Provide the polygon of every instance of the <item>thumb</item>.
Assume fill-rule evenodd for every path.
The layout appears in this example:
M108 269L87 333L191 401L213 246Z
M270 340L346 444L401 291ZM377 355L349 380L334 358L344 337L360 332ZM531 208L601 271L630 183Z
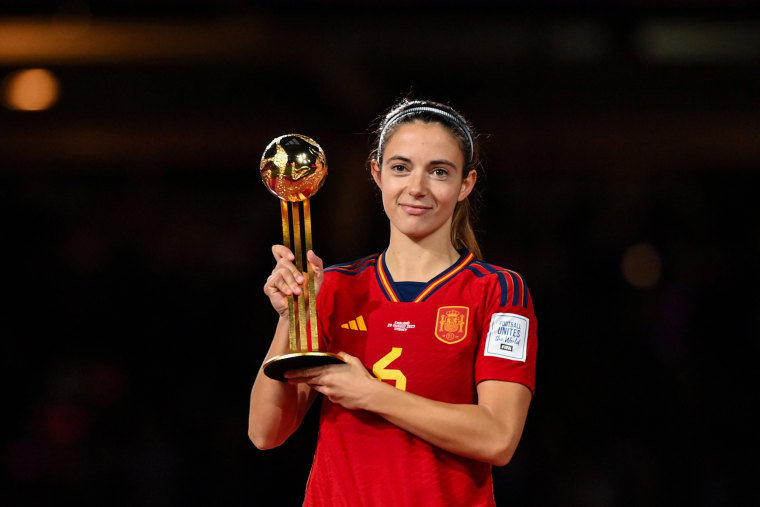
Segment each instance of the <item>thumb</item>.
M361 365L361 361L356 357L349 354L343 351L341 351L336 354L344 361L344 362L349 363Z
M307 260L311 265L314 272L315 283L315 287L317 291L318 291L324 277L324 268L322 259L315 254L311 249L307 253Z

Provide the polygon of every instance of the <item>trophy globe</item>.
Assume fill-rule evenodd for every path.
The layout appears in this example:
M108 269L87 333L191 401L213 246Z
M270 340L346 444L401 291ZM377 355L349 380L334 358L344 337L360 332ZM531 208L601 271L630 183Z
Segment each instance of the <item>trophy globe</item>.
M320 351L317 327L316 300L313 268L306 260L306 252L312 249L310 198L323 186L328 169L323 149L312 139L301 134L286 134L273 139L263 153L260 164L261 178L267 189L281 200L283 244L293 252L297 269L302 272L306 271L306 286L301 296L292 295L288 297L289 325L289 352L269 359L263 364L265 374L274 380L287 381L283 374L290 370L330 364L340 364L344 361L335 354Z

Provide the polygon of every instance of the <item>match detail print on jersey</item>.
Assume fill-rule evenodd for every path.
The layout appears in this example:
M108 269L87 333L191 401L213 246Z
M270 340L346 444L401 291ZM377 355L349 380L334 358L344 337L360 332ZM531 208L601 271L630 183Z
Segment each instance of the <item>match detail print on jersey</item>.
M528 332L529 330L529 320L523 316L511 313L496 313L492 315L487 338L487 340L484 352L485 356L501 357L518 361L525 362L526 358Z

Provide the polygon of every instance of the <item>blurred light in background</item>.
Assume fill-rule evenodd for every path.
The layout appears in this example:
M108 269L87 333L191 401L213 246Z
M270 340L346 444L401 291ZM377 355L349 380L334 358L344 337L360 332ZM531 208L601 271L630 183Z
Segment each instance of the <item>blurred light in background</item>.
M701 20L680 19L676 20L652 20L641 25L635 34L635 44L643 58L660 63L729 62L740 62L755 63L760 60L760 23L756 20Z
M157 62L203 61L238 60L244 59L250 63L249 57L272 58L261 50L262 35L267 26L249 18L228 19L160 21L154 20L130 20L118 19L95 21L86 17L60 17L51 20L39 20L28 18L0 18L0 64L22 66L34 61L38 65L85 64L108 64L140 61Z
M10 109L26 111L38 111L45 110L53 106L59 97L59 82L55 75L46 69L26 69L15 71L7 76L2 83L1 90L3 104Z
M622 270L624 278L633 286L637 288L650 288L655 286L659 282L662 272L662 263L660 254L650 243L638 243L628 248L622 258Z

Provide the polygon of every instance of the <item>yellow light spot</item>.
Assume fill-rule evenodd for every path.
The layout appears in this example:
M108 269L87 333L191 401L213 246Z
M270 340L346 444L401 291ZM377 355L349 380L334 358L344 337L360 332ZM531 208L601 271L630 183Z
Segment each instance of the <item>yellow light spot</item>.
M26 111L41 111L49 108L57 101L59 94L59 83L55 75L45 69L26 69L13 72L6 77L2 84L2 99L5 106L11 109Z
M621 264L623 275L628 282L633 286L639 288L650 288L655 286L659 282L662 272L662 261L659 253L650 243L639 243L632 246L624 253Z

